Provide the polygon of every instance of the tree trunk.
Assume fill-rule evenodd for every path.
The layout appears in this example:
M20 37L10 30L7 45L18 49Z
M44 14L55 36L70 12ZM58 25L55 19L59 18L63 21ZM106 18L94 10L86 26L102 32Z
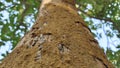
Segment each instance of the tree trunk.
M100 47L99 48L98 43L94 38L91 33L89 29L84 22L83 19L80 18L74 5L76 5L75 4L74 0L43 0L42 4L41 5L40 12L36 21L36 22L31 29L21 40L11 54L10 54L5 58L0 66L0 68L114 68L110 62L107 59L104 53Z

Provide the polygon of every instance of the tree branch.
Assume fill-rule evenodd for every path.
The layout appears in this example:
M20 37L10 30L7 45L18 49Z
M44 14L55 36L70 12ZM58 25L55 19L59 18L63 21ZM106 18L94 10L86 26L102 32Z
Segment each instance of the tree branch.
M91 18L102 20L103 20L114 23L110 18L107 18L103 19L105 18L95 17L87 13L80 9L77 9L80 11L84 14Z

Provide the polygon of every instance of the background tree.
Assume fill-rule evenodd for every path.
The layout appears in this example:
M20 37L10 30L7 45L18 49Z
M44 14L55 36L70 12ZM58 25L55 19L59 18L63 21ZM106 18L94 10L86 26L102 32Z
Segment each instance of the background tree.
M119 24L120 26L119 19L119 14L120 4L119 6L120 1L118 0L109 0L107 1L103 0L99 1L93 0L77 0L77 2L76 6L79 10L78 11L81 17L82 16L84 18L88 25L91 29L95 37L98 39L104 38L104 37L101 32L98 32L99 29L103 30L107 38L108 44L111 44L116 48L118 49L115 51L112 50L109 45L108 46L105 50L106 55L107 53L108 59L116 65L116 67L120 67L120 60L119 56L120 54L119 50L120 46L117 40L116 42L116 39L118 38L119 40L120 34L120 29ZM39 7L41 1L39 0L12 0L14 1L8 0L1 0L0 3L0 32L1 30L0 37L0 45L3 46L7 45L9 41L10 44L11 42L12 48L10 45L10 50L13 49L18 42L21 36L22 36L28 31L30 27L35 21L36 17ZM99 23L95 23L97 22L95 20L99 21ZM1 54L4 56L6 56L6 54ZM105 27L109 27L110 29L105 28ZM9 49L8 51L5 53L9 53ZM111 42L111 40L114 41L114 42ZM115 41L113 39L115 38ZM118 37L116 38L114 37Z

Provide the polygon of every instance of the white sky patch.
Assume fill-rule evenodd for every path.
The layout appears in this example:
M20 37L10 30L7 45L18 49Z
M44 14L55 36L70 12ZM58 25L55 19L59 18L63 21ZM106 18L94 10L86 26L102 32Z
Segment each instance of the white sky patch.
M1 54L6 54L6 51L10 52L8 53L12 52L11 47L12 49L12 45L9 40L8 43L7 41L5 46L1 46L0 48L0 59L4 58L5 57L1 56Z
M97 30L91 30L93 33L98 34L96 33L101 33L102 38L96 37L94 38L98 40L100 46L104 48L106 50L107 47L111 48L113 51L117 51L117 50L116 46L120 44L120 42L118 41L120 41L117 37L115 33L114 31L113 33L113 29L112 31L110 27L113 27L110 25L105 26L107 25L105 24L101 21L96 19L92 19L93 23L94 21L93 25L95 25L102 24L102 28L97 28ZM105 35L105 31L108 30L114 34L115 35L111 38ZM86 18L85 21L90 21L90 18ZM109 21L108 23L110 23ZM90 27L90 26L89 25L89 27Z
M88 4L86 8L88 8L84 11L87 12L92 9L92 5Z
M91 4L87 4L87 9L92 9L93 8Z
M102 37L101 39L100 39L96 37L96 38L98 41L100 46L104 48L105 50L107 46L108 47L112 49L113 51L117 51L116 45L117 46L119 43L120 45L119 41L120 41L117 37L115 33L112 31L114 30L111 30L110 26L105 26L107 25L103 23L99 20L93 19L95 25L96 24L100 24L101 23L102 24L102 28L98 28L98 29L94 31L93 29L92 32L96 33L97 32L101 33ZM104 31L108 30L114 34L114 36L111 38L105 35L107 34L105 34L106 32ZM109 21L108 23L110 23Z
M0 14L4 15L3 16L2 19L5 20L3 19L8 19L9 15L10 14L6 11L1 11Z

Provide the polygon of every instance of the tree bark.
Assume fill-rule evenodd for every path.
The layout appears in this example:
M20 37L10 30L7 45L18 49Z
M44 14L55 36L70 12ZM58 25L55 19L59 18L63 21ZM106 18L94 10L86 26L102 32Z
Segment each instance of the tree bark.
M98 46L98 42L94 39L93 35L92 35L90 30L84 22L83 19L81 19L74 5L75 5L75 0L43 0L42 4L41 5L40 12L36 21L36 22L28 33L26 34L25 35L17 45L17 47L13 50L14 51L10 54L4 59L0 65L0 68L114 68L112 64L108 61L104 53L100 47Z

